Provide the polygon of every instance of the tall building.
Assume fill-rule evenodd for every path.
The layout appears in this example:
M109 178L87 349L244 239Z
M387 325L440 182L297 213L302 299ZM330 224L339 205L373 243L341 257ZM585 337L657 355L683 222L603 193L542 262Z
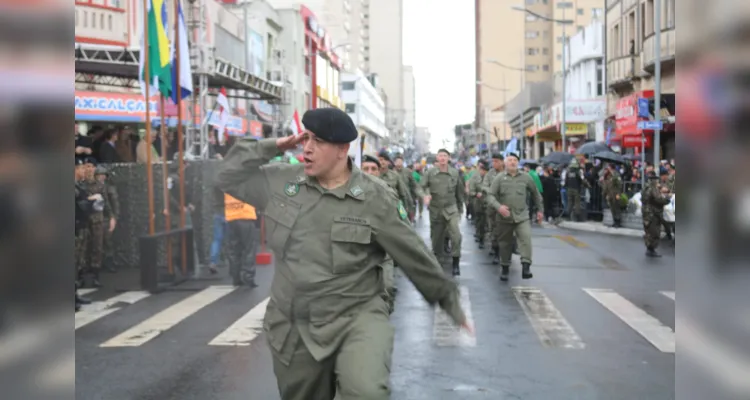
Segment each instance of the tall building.
M477 49L476 63L477 79L482 83L477 85L476 100L476 122L489 119L486 113L497 109L518 94L523 82L542 82L551 81L555 75L561 72L562 64L563 34L569 37L582 30L594 19L603 20L604 0L524 0L524 6L530 13L513 9L509 4L492 0L475 0ZM562 24L537 17L531 13L555 20L571 20L571 24Z
M402 141L405 125L405 116L403 62L403 0L363 0L363 6L367 7L365 50L365 68L361 68L367 73L377 74L380 85L387 97L387 124L395 141Z
M407 146L413 145L416 126L416 101L415 80L412 66L403 66L404 84L403 82L404 99L405 119L404 123L405 127L405 140Z
M416 154L421 154L423 155L429 153L430 149L430 143L431 137L428 128L424 127L416 127L414 137L414 150Z

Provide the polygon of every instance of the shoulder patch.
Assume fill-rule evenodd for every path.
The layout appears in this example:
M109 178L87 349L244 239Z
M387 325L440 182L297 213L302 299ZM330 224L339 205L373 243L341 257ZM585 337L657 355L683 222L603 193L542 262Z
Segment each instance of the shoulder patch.
M404 206L402 201L399 201L398 204L397 208L399 215L402 220L405 220L408 216L408 214Z
M359 197L363 192L363 191L358 184L350 189L350 193L355 197Z

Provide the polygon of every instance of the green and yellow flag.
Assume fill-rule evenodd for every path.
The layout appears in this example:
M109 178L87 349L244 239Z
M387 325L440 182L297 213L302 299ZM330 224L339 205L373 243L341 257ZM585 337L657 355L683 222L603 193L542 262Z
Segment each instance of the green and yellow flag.
M143 46L143 30L141 33L141 52L139 66L139 75L142 89L146 81L150 84L154 94L157 91L166 97L171 97L172 91L172 70L169 38L167 34L168 26L167 27L168 18L166 0L148 0L147 20L148 38L147 46ZM148 52L149 62L148 71L144 71L144 61L146 52Z

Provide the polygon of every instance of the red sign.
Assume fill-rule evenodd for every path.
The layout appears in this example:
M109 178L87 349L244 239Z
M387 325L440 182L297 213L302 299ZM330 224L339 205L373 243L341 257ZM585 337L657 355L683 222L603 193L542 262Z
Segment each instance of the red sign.
M647 90L645 91L641 91L620 99L617 103L617 108L615 118L615 139L618 139L623 136L628 135L637 135L639 138L641 131L637 128L638 121L643 119L638 117L637 107L638 105L638 98L652 98L654 94L652 90Z
M642 144L642 137L639 133L638 135L625 135L621 137L621 148L635 148L640 149ZM651 134L645 134L645 148L651 148L653 143L653 138Z

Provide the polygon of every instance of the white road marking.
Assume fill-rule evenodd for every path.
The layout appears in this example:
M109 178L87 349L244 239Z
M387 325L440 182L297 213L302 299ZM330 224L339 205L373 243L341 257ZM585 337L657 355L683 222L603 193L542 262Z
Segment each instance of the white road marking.
M85 288L83 289L78 289L78 294L82 296L84 296L92 293L97 291L99 289L95 288Z
M75 328L76 330L110 314L120 309L120 307L116 307L117 304L122 303L133 304L150 296L150 292L140 291L132 291L120 294L105 301L93 302L91 304L82 306L80 311L75 313Z
M542 290L534 287L513 287L512 291L531 323L540 340L545 347L552 347L570 349L581 349L585 348L585 344L573 328L555 306Z
M661 291L660 293L665 296L669 298L674 301L676 301L675 299L676 293L673 291Z
M609 289L590 289L584 288L583 290L642 336L659 350L663 352L671 353L675 353L675 335L674 331L623 297Z
M264 315L265 315L267 305L270 298L266 298L244 315L228 328L207 344L214 346L249 346L254 339L262 332Z
M201 309L235 290L235 286L211 286L168 308L100 345L100 347L133 347L140 346L158 336L165 331L171 328Z
M459 286L460 294L460 301L467 320L471 326L474 326L475 331L473 336L460 327L457 327L447 313L437 306L435 307L433 325L433 342L438 346L445 347L449 346L454 347L475 347L477 343L476 334L476 329L473 318L469 293L469 289L464 286Z
M71 351L53 361L47 367L42 369L36 376L35 383L45 389L55 389L72 388L75 384L75 353Z

